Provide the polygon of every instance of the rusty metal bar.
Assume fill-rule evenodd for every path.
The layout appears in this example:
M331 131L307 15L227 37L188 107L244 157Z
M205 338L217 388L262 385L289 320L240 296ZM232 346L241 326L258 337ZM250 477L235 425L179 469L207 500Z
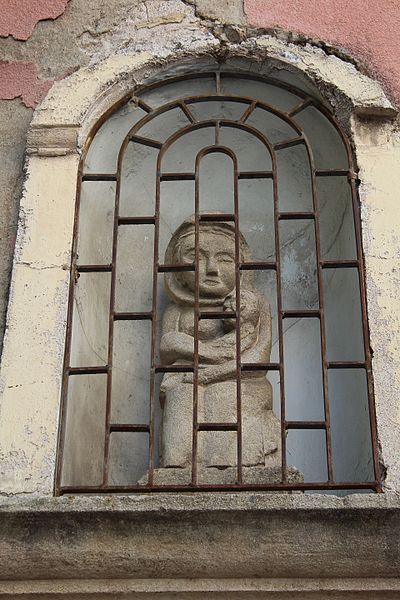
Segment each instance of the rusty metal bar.
M199 376L199 318L200 310L199 299L200 293L199 284L199 268L195 268L195 275L194 306L194 332L193 355L193 400L192 433L191 480L192 485L197 485L197 463L198 441L198 398ZM200 241L200 163L205 151L202 151L196 155L195 168L195 261L195 265L198 266L200 257L199 249ZM219 86L219 79L216 74L216 86Z
M119 217L118 220L118 225L142 225L146 224L153 225L155 224L155 217L153 216L141 216L136 217Z
M278 371L282 368L281 367L280 363L263 363L259 362L261 363L242 363L241 368L242 371Z
M194 365L184 364L175 364L173 365L159 365L155 366L155 372L158 373L183 373L194 372Z
M67 371L69 375L85 375L104 374L108 374L110 367L106 365L98 366L76 367L68 367Z
M315 175L318 177L335 176L346 176L348 177L353 175L352 171L351 171L347 169L319 169L315 171Z
M304 143L304 137L302 136L298 136L300 137L292 138L288 139L278 143L274 144L274 148L275 152L277 150L289 148L297 145L301 143Z
M313 220L316 218L315 217L314 213L310 212L280 212L278 216L279 221L280 220Z
M285 426L286 430L295 429L315 429L319 430L323 429L324 430L326 429L326 425L325 421L286 421Z
M75 266L75 270L79 273L84 273L105 272L111 272L112 270L112 266L111 264L103 265L92 265L88 264L90 265L77 265Z
M177 263L173 264L159 264L158 267L158 271L159 273L166 272L194 272L196 269L194 264L186 264Z
M196 119L192 112L184 101L182 101L179 105L185 115L191 123L194 123L198 121Z
M318 207L315 163L311 147L305 136L306 149L308 157L311 173L312 201L313 211L315 215L314 225L316 256L318 295L319 306L320 342L322 365L322 376L324 407L324 411L326 427L325 432L328 481L333 483L334 475L332 457L331 423L330 416L329 390L327 361L326 338L325 313L324 306L323 271L321 264L320 220Z
M199 319L203 320L212 319L210 320L217 319L236 319L236 312L226 311L213 311L211 312L203 311L199 313Z
M115 321L126 320L151 320L152 318L152 313L150 312L114 312L114 319Z
M187 172L189 173L181 172L177 172L175 173L162 173L160 174L160 178L162 182L167 181L176 181L195 180L195 173L193 173Z
M211 423L198 423L198 431L237 431L238 429L238 424L236 423L213 423L209 422Z
M241 263L240 266L240 270L275 270L276 272L276 263L274 262L268 262L259 261L255 262L251 262Z
M271 171L242 171L238 173L238 178L239 180L246 179L272 179L273 177L273 172Z
M305 98L298 104L292 109L287 113L288 117L293 117L306 108L312 104L313 104L313 99L311 98Z
M131 493L135 492L142 493L163 492L167 491L172 492L193 492L204 491L215 492L238 491L298 491L315 490L319 491L328 490L368 490L379 491L380 484L378 480L370 482L315 482L299 483L251 484L245 483L239 484L215 485L199 484L197 485L189 484L162 486L155 485L150 488L149 486L110 486L103 488L92 486L62 486L60 489L60 494L73 493L71 494L92 493L100 494L107 493Z
M368 368L366 362L356 361L336 361L332 362L328 362L327 364L327 368L330 369L364 369Z
M150 429L149 424L110 424L110 433L120 432L124 432L126 433L130 432L135 433L149 433Z
M323 261L320 261L321 268L325 269L348 268L358 268L359 266L359 261L357 260L347 260L331 261L327 261L321 260Z
M131 142L140 144L145 146L152 147L157 149L161 149L163 144L161 142L146 137L136 136L138 135L133 135L129 137Z
M207 214L205 213L201 213L203 214L199 215L199 220L203 222L207 221L208 222L234 222L235 220L235 216L236 215L227 213L223 214L219 213L211 213Z
M216 71L215 74L215 81L216 93L218 96L221 95L221 76L219 71Z
M87 173L82 176L82 180L83 182L96 181L109 181L116 182L117 180L117 174L113 174L93 173Z
M255 101L253 101L247 108L239 120L240 123L244 124L250 116L257 106L257 102Z
M290 318L320 318L321 313L320 309L306 309L304 310L283 310L282 313L282 317L283 319Z

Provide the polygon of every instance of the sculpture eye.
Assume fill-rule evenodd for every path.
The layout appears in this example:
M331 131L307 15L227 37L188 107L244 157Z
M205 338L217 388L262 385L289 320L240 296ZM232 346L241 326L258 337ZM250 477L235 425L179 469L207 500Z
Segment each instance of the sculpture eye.
M234 256L230 255L232 254L224 253L220 253L216 255L216 257L219 262L232 263L234 262Z

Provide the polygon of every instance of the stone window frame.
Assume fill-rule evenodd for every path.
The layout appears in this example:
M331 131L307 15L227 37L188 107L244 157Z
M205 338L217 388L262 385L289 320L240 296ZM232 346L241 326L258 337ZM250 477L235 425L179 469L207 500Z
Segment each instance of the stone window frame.
M1 375L3 393L0 426L4 459L4 492L11 494L32 494L48 496L53 495L58 432L70 265L77 179L80 153L89 133L97 122L111 111L120 100L153 77L160 76L164 68L188 69L200 61L213 62L209 55L212 48L206 46L193 52L187 50L185 56L170 56L157 66L158 59L147 52L117 55L82 70L55 84L35 113L28 134L26 171L27 175L21 206L7 320ZM389 202L391 190L383 181L377 169L370 171L371 157L376 157L376 145L364 143L370 133L366 118L385 119L394 117L396 112L379 84L356 70L354 66L333 56L328 57L320 50L286 44L268 36L263 36L237 50L234 46L228 49L231 57L268 60L301 74L323 89L352 135L362 181L360 189L363 221L363 235L366 263L367 293L385 282L369 254L377 223L373 224L364 208L370 205L369 190L379 189ZM378 348L373 363L378 430L384 464L390 467L389 486L395 486L400 478L400 442L396 441L388 409L394 403L387 386L382 385L381 367L384 363L387 350L383 345L373 314L369 310L371 345Z

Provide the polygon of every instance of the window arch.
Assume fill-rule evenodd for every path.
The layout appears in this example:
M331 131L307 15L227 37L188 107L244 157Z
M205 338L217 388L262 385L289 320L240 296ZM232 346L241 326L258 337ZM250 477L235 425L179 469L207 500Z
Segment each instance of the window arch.
M140 89L97 128L81 162L63 390L64 417L59 456L58 491L136 491L174 489L379 489L378 464L356 177L349 141L329 109L303 91L280 81L224 71L177 78ZM200 271L188 265L166 263L163 258L173 231L194 213L195 261L198 265L202 223L233 223L235 242L235 322L240 322L240 286L245 273L256 278L255 288L267 298L272 310L272 352L268 362L245 362L236 350L236 421L202 424L198 417L198 354L191 365L164 364L160 359L161 318L167 302L163 279L173 273ZM280 421L279 449L280 465L279 477L252 478L244 472L240 381L249 373L265 373L273 389L274 413ZM164 373L193 371L192 463L188 479L162 479L158 442L162 411L157 400ZM235 444L234 477L201 481L197 468L200 437L206 445L220 435L222 447ZM203 317L198 299L194 304L194 345L199 338L199 322ZM240 255L240 234L244 236L253 254L246 261ZM240 327L236 325L236 347L240 346Z

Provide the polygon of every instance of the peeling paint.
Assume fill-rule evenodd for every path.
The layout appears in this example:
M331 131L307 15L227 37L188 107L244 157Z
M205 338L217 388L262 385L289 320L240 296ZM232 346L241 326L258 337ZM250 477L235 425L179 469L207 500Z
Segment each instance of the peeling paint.
M39 21L49 19L54 20L64 13L69 0L2 0L1 4L0 21L0 37L6 37L11 36L18 40L27 40L32 34L34 28Z
M53 84L53 80L39 80L37 72L37 68L35 64L31 62L10 62L0 61L0 99L5 100L11 100L20 97L23 103L29 108L34 108L45 95Z

